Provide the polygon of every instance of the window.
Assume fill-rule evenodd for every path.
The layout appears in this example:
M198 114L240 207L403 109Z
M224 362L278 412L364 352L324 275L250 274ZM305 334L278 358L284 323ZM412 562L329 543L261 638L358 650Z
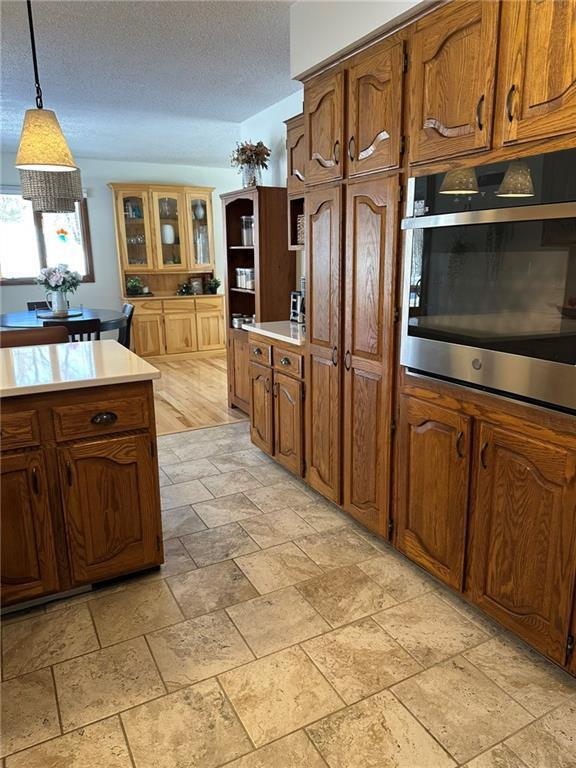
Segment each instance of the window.
M81 274L84 282L94 282L94 278L86 198L76 204L76 210L72 213L45 213L33 212L31 202L23 199L17 189L13 191L0 191L0 284L34 284L41 268L64 263Z

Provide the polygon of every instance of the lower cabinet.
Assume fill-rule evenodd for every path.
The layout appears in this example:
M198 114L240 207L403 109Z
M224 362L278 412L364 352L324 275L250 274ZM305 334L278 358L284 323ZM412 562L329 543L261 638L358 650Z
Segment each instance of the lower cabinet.
M248 414L250 410L250 389L249 366L249 348L248 333L242 330L228 329L228 353L227 357L228 373L228 407L237 407Z
M166 345L166 351L168 354L192 352L197 351L198 347L197 341L196 314L193 312L167 312L164 316L164 321Z
M198 312L196 315L196 321L198 348L199 351L206 351L220 349L225 345L223 318L221 312L215 311L210 312Z
M271 455L274 453L273 418L272 371L268 368L256 363L250 363L249 369L250 403L251 425L250 429L252 442L265 452Z
M64 514L72 576L76 584L89 583L154 565L161 547L156 518L159 501L153 456L154 440L146 435L130 436L79 443L58 449L58 455Z
M471 419L463 414L412 397L401 396L398 447L396 545L403 552L450 586L462 590L463 583L470 458Z
M274 372L273 394L274 398L274 454L277 461L295 474L301 475L303 468L303 407L303 383L284 374Z
M147 303L142 302L135 307L132 330L133 344L134 351L142 357L150 357L162 355L165 351L164 322L160 301Z
M43 451L35 450L31 452L2 456L1 469L1 585L2 603L6 604L33 599L58 590L59 583L56 559L53 527L48 494L47 473Z
M471 506L468 593L476 604L527 641L561 664L565 663L576 579L576 452L481 421L478 425L474 454L475 490Z

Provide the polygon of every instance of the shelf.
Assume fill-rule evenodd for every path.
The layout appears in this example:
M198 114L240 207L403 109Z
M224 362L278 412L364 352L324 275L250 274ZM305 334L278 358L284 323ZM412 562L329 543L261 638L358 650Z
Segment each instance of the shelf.
M254 250L254 246L229 246L227 247L231 250Z
M230 291L255 295L255 290L249 289L240 288L234 287L230 287Z

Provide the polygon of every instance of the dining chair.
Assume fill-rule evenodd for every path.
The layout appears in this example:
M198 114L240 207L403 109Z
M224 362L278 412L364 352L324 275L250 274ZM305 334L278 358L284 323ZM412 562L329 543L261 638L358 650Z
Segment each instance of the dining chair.
M135 306L129 303L125 303L121 311L126 318L126 325L119 329L118 342L130 350L131 338L131 327Z
M26 329L6 330L0 332L0 348L39 345L58 343L66 343L69 341L67 329L61 325L51 325L53 326Z
M47 301L27 301L27 307L28 311L41 310L49 310L50 306Z
M90 319L88 320L76 320L67 322L65 326L66 330L69 335L69 340L73 342L79 341L81 342L85 341L100 340L100 329L101 323L99 319ZM62 323L62 321L55 320L45 320L43 324L44 328Z

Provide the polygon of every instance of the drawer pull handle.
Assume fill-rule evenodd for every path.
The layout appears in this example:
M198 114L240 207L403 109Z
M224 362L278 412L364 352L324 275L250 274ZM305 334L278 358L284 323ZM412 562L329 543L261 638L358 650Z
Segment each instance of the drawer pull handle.
M355 150L356 148L354 136L352 136L349 141L348 146L348 154L350 161L354 162L355 156Z
M283 366L289 366L291 363L289 358L285 356L283 356L280 360L280 364Z
M336 140L333 147L333 160L336 165L338 165L340 161L340 144L339 140Z
M253 351L255 356L260 357L258 356L262 356L262 349L258 347L255 347Z
M464 458L465 454L464 455L463 448L464 432L460 431L457 436L456 443L456 451L459 458Z
M513 105L513 97L517 89L514 83L510 88L507 95L506 100L506 114L509 122L513 122L514 118Z
M484 126L483 125L483 109L485 98L482 94L477 104L476 113L476 123L478 130L482 131Z
M70 460L66 461L66 470L67 482L69 486L72 486L73 482L72 465L70 461L68 461Z
M279 389L279 382L274 382L272 391L273 393L273 397L276 398L278 397Z
M39 473L37 468L33 466L32 471L32 483L33 491L36 496L40 496L40 490Z
M112 412L100 412L92 417L91 422L96 425L108 425L113 424L117 421L118 417L116 413Z
M264 385L266 393L270 393L271 387L271 383L270 378L267 377L264 381Z
M480 454L480 458L481 464L484 469L487 469L486 452L488 448L488 442L484 442L481 449Z

